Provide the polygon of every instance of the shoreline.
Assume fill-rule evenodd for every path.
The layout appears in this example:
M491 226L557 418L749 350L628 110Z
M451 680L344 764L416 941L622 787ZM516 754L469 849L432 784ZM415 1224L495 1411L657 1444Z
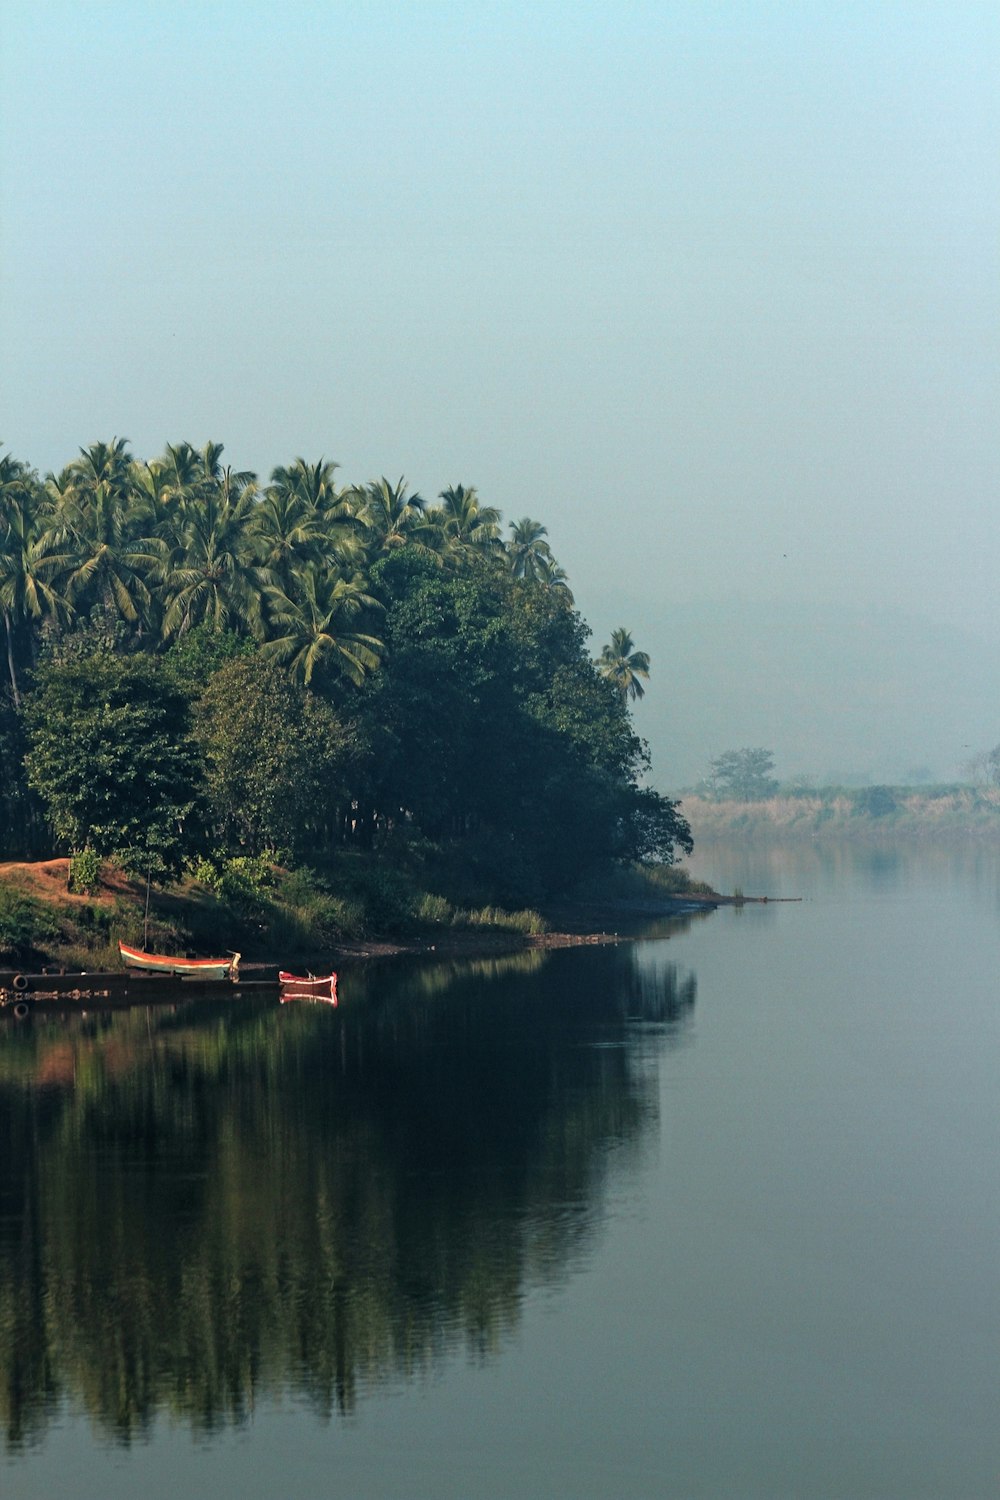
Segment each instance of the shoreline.
M564 903L543 913L554 924L551 930L538 934L480 929L426 929L419 934L343 942L331 947L328 954L333 962L349 964L374 959L401 957L474 958L502 954L593 945L611 945L641 940L643 926L649 922L708 913L723 905L738 904L738 898L715 893L708 895L670 897L654 902L623 901L615 903ZM747 898L750 903L768 898Z
M541 913L548 930L534 933L502 925L452 926L446 923L416 925L399 933L384 932L319 942L268 941L265 935L229 933L229 947L246 946L242 970L249 976L272 968L308 965L317 972L330 967L398 957L432 957L451 960L589 945L607 945L636 940L651 922L706 913L738 899L715 892L698 891L551 902ZM67 972L118 972L117 953L112 950L113 921L130 910L141 915L145 893L140 884L111 867L103 868L97 890L88 894L67 891L68 859L0 864L0 888L34 903L36 909L49 914L33 939L3 950L15 968L57 967ZM151 929L148 945L151 951L211 950L193 925L186 941ZM158 896L153 924L198 913L199 902L169 893ZM104 943L94 943L96 918L100 919ZM207 928L204 903L199 926Z

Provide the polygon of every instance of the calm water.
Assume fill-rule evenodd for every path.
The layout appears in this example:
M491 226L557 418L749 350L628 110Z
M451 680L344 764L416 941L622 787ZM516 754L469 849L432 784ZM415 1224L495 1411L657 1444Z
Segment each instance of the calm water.
M0 1492L4 1500L193 1497L693 1497L977 1500L1000 1495L1000 1169L1000 860L994 854L810 849L756 854L715 847L700 854L699 869L723 887L806 898L679 921L638 943L462 966L410 965L346 973L339 1011L304 1006L185 1009L0 1027Z

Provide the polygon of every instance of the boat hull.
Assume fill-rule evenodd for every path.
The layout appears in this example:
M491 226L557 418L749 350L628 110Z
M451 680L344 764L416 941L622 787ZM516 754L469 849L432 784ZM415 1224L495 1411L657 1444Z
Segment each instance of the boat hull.
M298 976L285 971L279 971L279 980L282 1002L295 999L324 1000L335 1005L338 1003L336 972L323 976Z
M121 956L127 966L151 974L205 980L219 980L232 978L238 968L239 954L222 959L185 959L151 954L119 942Z

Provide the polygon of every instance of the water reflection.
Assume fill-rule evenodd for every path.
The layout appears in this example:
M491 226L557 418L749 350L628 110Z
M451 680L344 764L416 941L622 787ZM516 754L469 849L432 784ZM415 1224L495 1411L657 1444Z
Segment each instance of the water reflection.
M821 898L851 892L894 893L929 886L945 889L958 887L986 895L992 904L1000 909L1000 864L990 843L971 840L933 843L915 837L907 841L857 841L803 837L785 842L726 840L701 840L691 870L727 894L738 888L748 896Z
M656 1121L655 1079L640 1058L652 1032L661 1047L679 1037L695 1003L695 980L670 965L652 971L627 946L359 972L344 976L340 1011L259 1003L49 1020L0 1032L0 1410L9 1450L41 1440L63 1401L85 1408L98 1430L126 1443L148 1432L162 1410L207 1433L246 1419L257 1401L289 1394L306 1399L324 1416L351 1409L368 1386L417 1376L458 1346L488 1359L516 1324L526 1291L571 1275L600 1222L611 1164L642 1140Z

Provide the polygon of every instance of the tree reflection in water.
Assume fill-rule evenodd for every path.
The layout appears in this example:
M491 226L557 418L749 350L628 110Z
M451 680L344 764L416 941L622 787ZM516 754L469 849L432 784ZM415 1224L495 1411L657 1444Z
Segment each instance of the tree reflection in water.
M367 1387L420 1374L463 1343L473 1357L490 1358L516 1323L526 1291L571 1275L600 1220L611 1146L638 1143L656 1118L655 1076L637 1062L636 1023L668 1043L694 1007L695 981L668 967L651 976L627 947L526 954L478 962L367 969L344 978L340 1010L255 1003L41 1021L0 1031L0 1410L9 1449L40 1440L62 1401L83 1406L99 1429L125 1443L145 1433L162 1410L205 1432L245 1420L257 1400L285 1395L309 1400L321 1414L350 1410Z

